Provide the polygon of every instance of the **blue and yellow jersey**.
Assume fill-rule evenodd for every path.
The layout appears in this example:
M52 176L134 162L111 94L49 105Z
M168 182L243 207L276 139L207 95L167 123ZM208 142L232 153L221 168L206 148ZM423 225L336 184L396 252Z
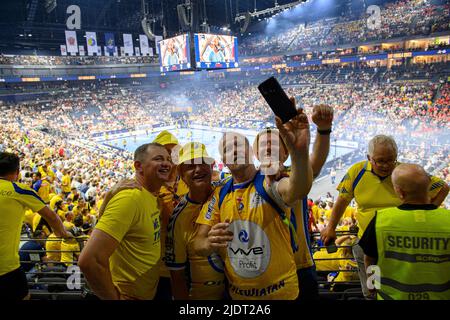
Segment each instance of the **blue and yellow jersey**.
M224 252L220 252L225 263L225 273L229 282L229 293L232 298L237 300L244 299L258 300L263 299L276 299L283 300L296 299L299 293L294 254L291 245L290 229L283 221L280 216L280 212L271 205L274 201L268 194L269 189L264 182L264 177L258 172L253 180L245 183L234 185L232 178L223 186L216 189L210 202L204 205L196 223L212 226L227 219L231 222L229 229L235 235ZM291 215L290 209L286 209L282 212L289 220Z
M185 270L187 274L189 283L188 284L190 298L197 300L221 300L224 296L224 282L223 263L220 257L216 254L206 257L196 255L193 250L193 240L197 233L199 226L196 221L202 208L202 204L196 203L191 200L185 195L175 209L170 219L168 227L168 233L166 241L165 262L169 270Z
M314 263L310 248L310 239L308 227L309 215L308 205L306 196L296 207L293 211L294 215L291 215L291 220L295 227L296 231L296 239L295 244L292 245L294 249L294 255L297 269L302 269L312 267Z
M177 177L176 181L172 187L168 186L162 186L160 190L158 195L158 199L160 207L161 215L161 255L164 259L165 255L164 251L166 247L165 245L165 241L167 237L167 228L169 221L170 216L171 216L174 209L179 202L182 196L189 192L188 186L185 183L181 178ZM170 276L169 270L166 267L165 263L161 264L160 276L169 278Z
M2 179L0 179L0 211L1 215L0 224L0 276L15 270L20 267L18 251L19 251L20 236L23 222L25 217L25 212L28 208L35 212L39 211L45 207L44 201L39 197L35 191L23 184L17 183Z
M337 187L340 196L350 202L354 198L357 204L356 217L359 226L358 237L361 238L367 226L374 216L376 211L386 208L399 206L402 202L397 196L394 190L392 183L391 176L385 178L381 178L372 171L372 167L370 161L362 161L351 166ZM429 192L430 198L434 198L445 184L445 182L437 177L432 176Z
M120 244L110 258L110 267L113 284L117 286L121 294L128 298L137 299L153 299L156 292L159 277L160 259L160 213L157 203L157 198L144 188L142 190L132 189L120 191L108 203L103 214L95 228L105 232L116 240Z

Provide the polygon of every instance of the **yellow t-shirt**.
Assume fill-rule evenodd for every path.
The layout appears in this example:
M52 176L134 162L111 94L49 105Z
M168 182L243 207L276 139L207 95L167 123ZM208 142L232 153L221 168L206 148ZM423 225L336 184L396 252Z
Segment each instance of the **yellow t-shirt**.
M338 260L341 256L342 255L341 248L339 248L337 252L332 253L328 253L325 248L322 248L318 251L314 252L313 256L315 263L317 272L318 271L335 271L339 270L339 260Z
M46 243L45 250L46 248L46 255L50 262L57 262L61 261L61 240L58 241L56 235L53 233L48 236Z
M319 213L319 208L318 206L314 204L312 207L312 214L316 223L318 223L320 217L321 217Z
M32 226L32 231L35 232L39 224L43 218L38 214L35 214L33 217ZM50 234L50 231L46 225L44 224L42 227L42 232L43 230L45 234L48 235Z
M333 209L327 209L329 210L325 210L324 214L325 218L327 218L329 220L331 216L332 210Z
M44 158L47 159L51 157L51 154L50 149L51 148L47 147L43 149L44 153Z
M61 182L63 186L62 187L62 191L66 193L72 192L71 191L71 179L70 175L67 174L62 177L62 181Z
M66 211L59 209L58 208L57 213L61 220L62 221L64 222L65 221L65 217Z
M97 224L96 229L103 231L118 241L119 245L110 258L110 266L113 282L118 288L121 293L128 297L138 299L152 299L155 294L159 279L160 243L160 213L157 203L157 198L145 189L132 189L121 191L112 198L108 204L104 213Z
M354 280L358 280L358 272L348 272L344 270L356 270L357 266L356 261L352 258L345 255L344 248L338 248L337 252L333 253L328 253L325 248L321 248L320 250L315 252L313 256L316 264L316 271L331 271L335 272L343 270L344 272L339 272L338 276L334 280L334 282L346 282Z
M0 179L0 211L1 215L0 224L0 276L15 270L20 266L18 253L19 249L21 229L25 216L25 210L28 208L35 212L39 211L45 207L45 204L35 191L23 184L17 183L2 179Z
M45 203L49 203L50 199L49 200L50 188L50 183L46 180L48 179L44 179L43 178L42 183L38 191L38 195L43 199Z
M24 222L28 224L32 227L33 226L33 222L34 218L37 214L32 210L29 209L25 211L25 213Z
M67 266L69 266L73 265L73 262L77 260L77 258L80 253L80 247L77 241L78 240L71 238L73 239L65 239L60 242L61 254L61 260L59 260Z
M225 263L225 273L229 283L229 293L232 298L238 300L244 299L255 300L267 299L286 300L292 300L297 298L299 292L295 261L290 238L289 227L283 223L276 210L257 193L254 182L258 181L259 171L254 181L235 185L230 188L219 209L219 193L224 188L228 188L228 184L216 189L210 202L204 205L196 223L212 226L229 218L230 224L229 230L233 232L234 237L224 252L220 252ZM286 209L284 214L290 219L290 210ZM267 190L267 185L263 182L261 187Z
M199 226L196 221L203 205L192 202L186 194L174 211L170 219L168 229L168 236L166 240L165 262L169 270L189 270L189 276L190 298L196 300L219 300L223 298L225 287L223 268L223 263L220 257L216 254L206 257L202 257L195 254L193 250L193 240L197 233Z
M353 259L342 259L344 260L339 260L339 269L340 271L338 275L334 280L334 282L346 282L358 280L359 278L357 270L357 262Z
M67 221L63 221L63 225L65 228L66 229L71 229L76 226L71 222Z
M350 218L352 218L354 214L355 210L356 209L350 206L347 206L341 219Z
M339 196L350 202L354 197L357 204L356 218L359 227L358 236L360 239L367 226L374 216L376 211L386 208L399 206L402 202L397 196L392 185L391 176L382 179L373 173L371 163L367 161L362 161L351 166L348 171L338 186ZM444 185L446 183L437 177L432 176L429 192L430 197L434 198ZM354 182L366 163L368 163L364 173L354 189L353 187Z
M60 195L56 195L50 199L50 201L49 205L51 210L54 211L55 209L56 202L61 201L63 200L61 196Z

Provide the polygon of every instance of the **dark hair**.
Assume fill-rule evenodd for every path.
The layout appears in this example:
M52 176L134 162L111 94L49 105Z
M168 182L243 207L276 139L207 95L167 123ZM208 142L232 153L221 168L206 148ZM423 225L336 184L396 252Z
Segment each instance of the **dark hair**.
M76 227L81 227L83 224L83 216L79 214L74 218L73 222Z
M39 238L43 233L44 235L44 231L41 229L36 229L33 233L32 238Z
M42 178L42 174L40 172L36 172L34 173L37 177Z
M14 173L20 168L20 160L18 156L12 153L4 152L0 152L0 176L3 176Z
M143 144L136 149L134 153L134 161L138 161L142 162L143 161L149 147L160 147L164 148L164 146L158 143L153 143L153 142L151 143Z

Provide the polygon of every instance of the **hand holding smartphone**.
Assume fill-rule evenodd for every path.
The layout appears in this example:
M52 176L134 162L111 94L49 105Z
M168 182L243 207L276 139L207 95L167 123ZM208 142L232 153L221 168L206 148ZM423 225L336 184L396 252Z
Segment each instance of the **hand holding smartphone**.
M274 77L270 77L258 86L259 90L274 113L277 116L281 119L283 124L287 122L293 118L297 115L297 111L293 102L289 98L279 83Z

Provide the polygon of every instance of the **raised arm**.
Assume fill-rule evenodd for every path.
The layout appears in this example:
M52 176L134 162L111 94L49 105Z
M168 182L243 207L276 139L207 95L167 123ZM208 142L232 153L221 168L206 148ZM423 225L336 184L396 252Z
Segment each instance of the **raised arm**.
M313 148L313 152L310 156L311 165L313 173L313 177L315 178L319 175L322 168L325 163L329 153L330 145L330 133L325 133L326 131L331 130L333 118L333 109L327 105L322 104L314 106L313 110L312 119L313 123L316 124L318 132L317 133Z
M278 184L278 192L285 204L292 207L309 192L312 184L312 170L309 159L310 132L308 120L302 109L298 109L296 116L285 124L282 124L281 119L277 117L276 122L281 136L286 145L292 163L290 176L281 180ZM295 104L295 100L291 97L291 101Z

